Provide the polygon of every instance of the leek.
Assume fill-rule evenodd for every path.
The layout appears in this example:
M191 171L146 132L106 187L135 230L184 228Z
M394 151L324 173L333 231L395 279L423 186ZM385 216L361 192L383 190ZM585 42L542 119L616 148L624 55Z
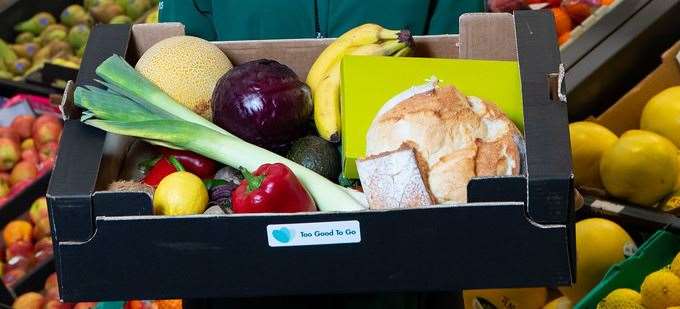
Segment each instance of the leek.
M340 186L333 183L322 176L296 163L269 151L246 142L218 127L175 101L118 56L114 55L102 63L96 70L98 76L103 79L102 84L109 89L105 90L94 87L78 87L75 91L74 98L75 104L85 110L81 119L85 123L111 133L141 138L145 139L152 143L190 150L235 168L244 167L250 170L256 169L262 164L279 162L287 165L301 181L313 197L320 211L358 211L366 208Z

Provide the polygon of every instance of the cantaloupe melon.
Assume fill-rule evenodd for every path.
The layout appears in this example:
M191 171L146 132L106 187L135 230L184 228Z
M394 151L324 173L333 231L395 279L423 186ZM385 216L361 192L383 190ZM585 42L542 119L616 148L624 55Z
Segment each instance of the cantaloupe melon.
M144 76L153 82L174 99L208 120L212 119L211 97L216 84L220 77L232 68L232 64L225 54L216 46L200 38L189 36L178 36L165 39L155 44L144 53L137 63L135 68Z

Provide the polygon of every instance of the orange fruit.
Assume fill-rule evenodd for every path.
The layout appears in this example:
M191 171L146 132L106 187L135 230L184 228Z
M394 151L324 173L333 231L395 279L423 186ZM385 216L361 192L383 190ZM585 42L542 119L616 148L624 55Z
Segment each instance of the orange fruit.
M609 5L613 3L615 1L613 0L602 0L600 1L601 5Z
M571 19L564 9L560 8L552 8L551 10L554 16L556 29L558 37L572 30L572 23Z
M6 225L3 231L3 238L6 246L10 247L9 246L15 242L21 240L31 242L32 236L32 226L29 222L22 220L15 220Z
M177 299L173 300L155 300L154 303L154 309L182 309L183 307L182 300L180 299Z
M569 31L559 36L558 41L559 45L562 45L568 41L571 37L571 31Z
M591 15L593 8L589 5L585 3L578 1L572 1L563 5L564 10L574 23L579 24Z

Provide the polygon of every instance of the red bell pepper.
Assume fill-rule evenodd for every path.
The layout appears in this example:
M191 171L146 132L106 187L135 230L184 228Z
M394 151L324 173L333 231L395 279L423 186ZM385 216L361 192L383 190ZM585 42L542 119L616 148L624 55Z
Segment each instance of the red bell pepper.
M316 211L316 206L312 198L294 174L286 165L279 163L272 164L263 164L252 174L242 167L241 170L245 178L233 192L231 196L232 206L233 213L286 213Z
M151 169L146 173L143 183L155 187L160 183L162 179L171 174L178 171L183 171L187 170L184 167L174 156L171 155L166 157L164 156L158 159Z
M213 177L217 171L217 166L215 161L192 152L183 150L177 150L166 148L161 148L161 152L165 157L174 156L184 167L187 171L196 175L202 179L208 179Z

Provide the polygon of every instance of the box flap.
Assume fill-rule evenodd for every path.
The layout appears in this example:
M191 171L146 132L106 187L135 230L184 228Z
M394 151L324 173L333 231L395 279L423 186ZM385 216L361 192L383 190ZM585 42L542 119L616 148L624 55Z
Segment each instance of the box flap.
M136 59L152 46L163 39L175 36L181 36L185 35L185 26L180 23L174 22L172 23L142 24L136 24L132 26L133 40L132 38L133 49L131 49L137 53L133 55Z
M680 51L680 40L674 46L662 55L662 64L633 88L602 114L598 117L596 121L612 130L615 134L619 135L628 130L639 128L639 121L642 111L648 100L661 91L672 86L680 85L680 65L675 57Z
M517 60L517 46L514 19L512 14L504 13L470 13L460 16L460 58L488 60Z

